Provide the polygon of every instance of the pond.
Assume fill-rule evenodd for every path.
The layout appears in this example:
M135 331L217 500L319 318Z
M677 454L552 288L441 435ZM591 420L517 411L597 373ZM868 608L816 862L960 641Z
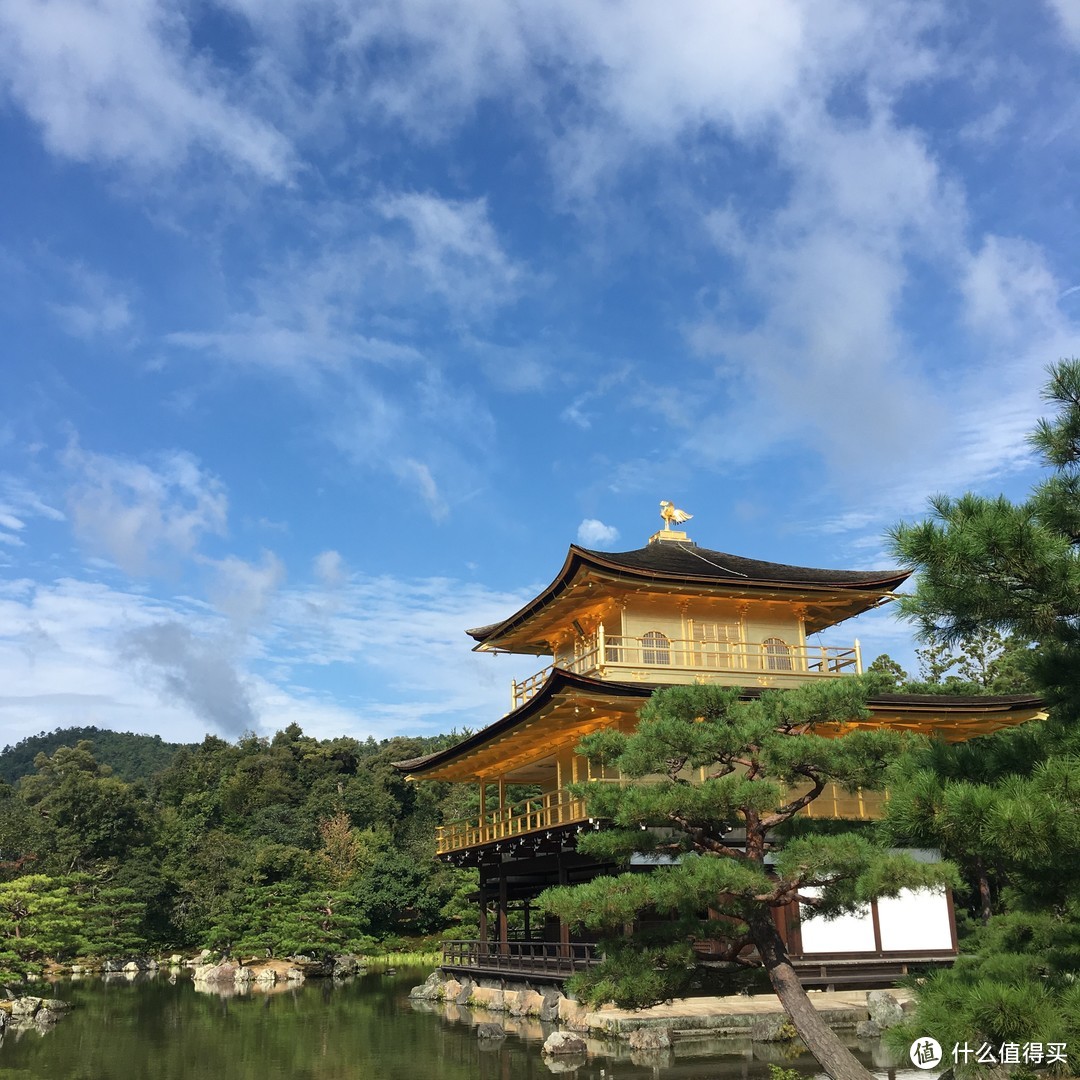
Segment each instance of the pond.
M409 1002L408 990L425 979L428 969L400 970L393 974L371 972L340 984L313 980L300 987L227 996L197 991L186 973L172 980L166 975L57 982L54 993L76 1006L50 1030L10 1029L0 1050L0 1074L7 1080L348 1080L544 1080L566 1066L547 1063L540 1053L549 1025ZM566 1074L580 1080L656 1080L768 1079L768 1059L812 1076L819 1071L811 1057L785 1057L785 1051L730 1039L680 1044L674 1058L633 1058L624 1045L590 1042L589 1059ZM504 1021L512 1033L495 1043L477 1039L473 1024L478 1020ZM885 1060L860 1051L860 1057L880 1075L901 1075L885 1068Z

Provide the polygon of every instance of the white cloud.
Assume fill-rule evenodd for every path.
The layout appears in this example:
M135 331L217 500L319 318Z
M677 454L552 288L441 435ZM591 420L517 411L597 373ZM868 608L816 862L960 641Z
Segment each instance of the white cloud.
M86 452L73 443L63 455L63 462L75 479L68 496L73 527L79 539L94 551L107 555L128 573L143 574L156 568L160 561L194 554L204 534L224 535L228 502L223 485L217 478L204 471L194 457L180 450L159 455L151 466L125 457Z
M291 172L291 149L283 136L223 90L225 73L215 71L204 53L198 57L191 52L188 27L179 9L153 0L11 0L0 8L0 69L6 91L42 129L46 144L54 153L81 161L119 163L153 171L178 167L194 149L204 149L270 181L284 181Z
M340 553L334 550L327 550L316 556L313 562L313 568L316 579L325 587L329 589L338 589L348 580L348 569L344 560Z
M1047 265L1044 252L1036 245L1025 240L988 235L984 239L982 247L969 258L961 284L968 322L974 330L1006 346L1014 346L1044 331L1046 327L1060 320L1057 302L1061 287Z
M47 502L41 495L30 488L24 481L7 474L0 474L0 510L8 519L7 528L22 529L26 517L40 517L54 521L64 521L66 516L61 511Z
M447 199L428 193L408 193L386 197L377 205L387 219L404 221L410 230L411 243L404 252L405 261L421 275L428 289L441 296L454 312L472 313L483 312L514 298L525 275L523 268L510 259L503 248L490 218L486 199L462 200Z
M324 585L278 590L269 598L266 620L242 632L202 606L182 599L159 599L69 577L47 585L23 579L0 582L0 725L9 741L58 726L90 724L112 729L153 731L171 739L198 740L208 728L232 736L249 727L268 733L295 721L314 736L386 737L403 733L427 733L488 724L509 710L508 679L532 673L542 665L537 658L496 658L474 654L464 628L491 622L519 608L525 593L502 593L460 580L377 577L355 574L335 589L333 604L327 604ZM333 695L310 690L307 667L340 669L349 690Z
M483 727L509 710L508 682L511 676L520 678L544 666L536 657L494 657L471 652L473 643L464 632L466 628L493 622L522 606L527 594L492 591L476 583L446 578L375 577L356 573L334 594L334 604L325 604L325 593L296 589L284 591L263 645L267 655L290 667L347 665L355 691L347 700L356 711L357 725L389 735L410 731L434 732L462 726Z
M1015 118L1015 108L1000 101L990 109L962 126L958 133L961 139L972 144L982 144L989 145L998 139Z
M1063 29L1073 45L1080 48L1080 0L1049 0L1049 5L1057 16Z
M105 275L79 264L68 267L68 274L75 297L71 302L53 304L51 308L67 331L73 336L86 339L102 336L111 336L129 328L132 322L131 303L127 294Z
M406 458L396 464L395 470L407 483L418 491L433 518L437 521L444 520L448 513L448 506L441 493L429 466L412 458Z
M249 627L263 618L285 577L285 566L273 552L264 551L260 563L256 564L234 556L206 561L214 570L214 579L210 591L211 598L217 607L240 627Z
M0 584L0 725L11 740L58 726L95 725L122 730L151 730L167 737L199 738L205 726L194 722L190 712L173 706L162 707L156 695L144 686L119 654L119 643L128 632L168 618L191 618L191 609L161 603L139 594L115 590L101 584L65 578L46 585L23 579Z
M585 518L579 525L577 532L577 539L580 544L590 547L597 547L604 548L615 543L619 538L619 530L613 526L610 526L595 518Z

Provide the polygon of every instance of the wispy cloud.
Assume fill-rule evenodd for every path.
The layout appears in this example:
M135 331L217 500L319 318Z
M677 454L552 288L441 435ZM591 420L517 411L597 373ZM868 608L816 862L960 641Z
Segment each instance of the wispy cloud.
M269 181L284 182L292 171L292 151L286 138L227 91L224 74L190 48L190 30L179 8L146 0L140 2L73 0L13 0L0 9L0 65L7 94L41 127L46 145L57 154L80 161L124 164L152 172L175 169L195 150L209 151Z
M1075 0L1048 0L1050 7L1058 17L1061 25L1070 41L1080 48L1080 4Z
M208 729L232 736L245 730L274 731L295 720L311 734L367 737L483 726L508 711L507 680L533 672L536 658L496 658L474 654L463 628L490 622L521 605L525 593L503 593L454 579L406 579L352 574L348 580L314 581L270 594L263 621L241 628L197 603L179 598L158 600L137 592L67 577L47 585L24 579L0 583L0 723L10 740L55 726L85 724L152 731L171 738L197 739ZM329 673L346 688L331 694L312 690L311 669Z
M76 337L88 339L100 336L111 337L129 329L133 320L130 297L122 289L103 274L78 263L68 266L68 274L74 296L66 302L52 304L52 310L69 333Z
M429 193L407 193L385 197L377 205L386 219L404 221L410 233L410 242L403 253L404 260L421 276L427 289L440 296L456 315L486 311L515 298L526 272L506 254L492 224L486 199L452 200Z
M144 574L177 557L191 557L205 534L223 535L226 525L228 500L222 483L204 470L193 456L180 450L158 455L150 465L127 457L88 452L73 441L63 455L63 461L73 480L67 497L72 524L78 538L94 552L106 555L129 574Z

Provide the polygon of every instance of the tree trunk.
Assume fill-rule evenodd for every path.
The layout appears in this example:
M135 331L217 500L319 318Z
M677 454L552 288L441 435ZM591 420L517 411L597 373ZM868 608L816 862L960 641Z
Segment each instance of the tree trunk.
M776 994L807 1048L832 1080L876 1080L873 1076L840 1041L835 1032L825 1023L807 995L787 954L785 945L773 921L770 908L762 907L755 911L749 921L750 931Z
M981 920L984 926L988 923L992 915L992 901L989 881L985 865L981 857L976 857L974 865L975 873L977 879Z

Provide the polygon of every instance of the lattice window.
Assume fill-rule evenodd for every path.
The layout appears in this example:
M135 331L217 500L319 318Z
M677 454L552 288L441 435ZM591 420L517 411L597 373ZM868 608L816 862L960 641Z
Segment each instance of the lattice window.
M642 635L641 641L643 646L642 661L644 665L667 665L671 664L670 653L670 639L660 631L650 631Z
M713 668L730 666L735 660L732 645L738 638L737 630L728 624L706 623L700 626L700 637L697 648L702 666Z
M793 667L790 647L781 638L771 637L763 640L767 669L775 671L792 671Z

